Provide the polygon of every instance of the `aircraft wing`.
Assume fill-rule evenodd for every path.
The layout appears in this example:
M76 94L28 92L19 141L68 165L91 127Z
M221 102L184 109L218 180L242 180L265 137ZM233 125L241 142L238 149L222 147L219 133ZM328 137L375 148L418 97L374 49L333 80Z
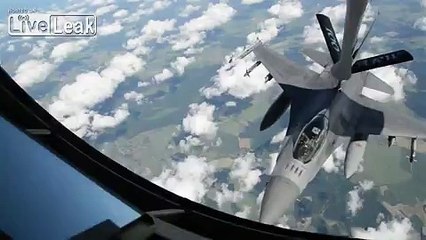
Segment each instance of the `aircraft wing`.
M319 74L302 66L300 66L291 61L287 59L283 56L268 48L262 44L258 44L253 50L257 60L261 62L277 82L281 84L290 85L302 88L309 89L328 89L335 88L338 83L334 78L330 78L322 79Z
M357 131L361 133L377 135L394 136L398 137L419 138L426 139L426 123L412 115L402 112L383 103L364 97L360 97L355 101L359 104L363 106L361 114L358 123Z

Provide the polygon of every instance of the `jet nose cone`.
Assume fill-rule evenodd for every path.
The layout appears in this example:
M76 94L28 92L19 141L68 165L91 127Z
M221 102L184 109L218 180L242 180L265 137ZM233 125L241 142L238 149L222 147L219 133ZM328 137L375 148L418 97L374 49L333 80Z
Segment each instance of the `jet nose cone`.
M273 176L267 187L262 201L259 221L263 223L269 224L273 224L277 223L278 219L282 217L286 210L293 204L297 197L300 193L300 191L296 184L289 179L285 177L277 176Z

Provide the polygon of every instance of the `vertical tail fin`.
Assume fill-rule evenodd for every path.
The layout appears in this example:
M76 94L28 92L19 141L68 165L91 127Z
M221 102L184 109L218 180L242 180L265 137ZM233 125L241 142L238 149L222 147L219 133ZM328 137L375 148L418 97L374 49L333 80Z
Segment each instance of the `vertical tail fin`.
M328 49L330 53L330 54L334 64L335 63L339 61L340 57L341 48L336 36L334 29L330 20L329 17L326 16L322 14L316 14L317 19L320 25L321 30L324 36L327 46Z

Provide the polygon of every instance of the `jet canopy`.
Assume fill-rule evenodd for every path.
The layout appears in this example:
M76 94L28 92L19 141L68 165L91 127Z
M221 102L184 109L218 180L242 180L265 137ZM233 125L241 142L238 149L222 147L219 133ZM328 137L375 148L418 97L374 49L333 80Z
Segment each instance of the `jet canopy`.
M313 118L309 123L305 125L297 139L297 140L294 146L293 153L293 158L303 162L305 164L311 161L312 158L314 157L321 147L325 140L326 134L328 130L328 120L326 116L321 113Z

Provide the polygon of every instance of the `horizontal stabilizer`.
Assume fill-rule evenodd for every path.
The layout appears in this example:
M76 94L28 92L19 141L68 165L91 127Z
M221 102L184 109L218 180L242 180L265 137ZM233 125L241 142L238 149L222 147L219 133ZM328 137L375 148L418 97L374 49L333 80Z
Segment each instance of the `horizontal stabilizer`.
M352 73L356 73L369 70L386 66L405 62L413 60L413 57L408 51L404 50L398 50L400 51L396 51L379 55L372 57L356 61L352 66Z
M340 56L341 48L336 36L335 32L330 19L326 16L322 14L316 14L317 19L320 25L320 27L324 37L333 62L334 63L338 62L340 58Z
M394 89L389 85L385 82L373 74L374 73L369 72L368 74L367 72L367 76L364 87L365 87L391 95L395 94L394 93Z
M311 59L315 62L319 64L324 67L332 62L332 60L328 54L324 52L319 51L311 48L303 48L302 50L303 54L310 58Z

